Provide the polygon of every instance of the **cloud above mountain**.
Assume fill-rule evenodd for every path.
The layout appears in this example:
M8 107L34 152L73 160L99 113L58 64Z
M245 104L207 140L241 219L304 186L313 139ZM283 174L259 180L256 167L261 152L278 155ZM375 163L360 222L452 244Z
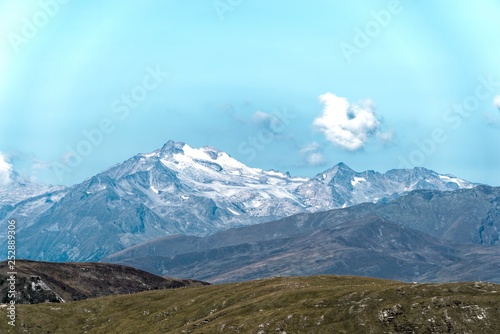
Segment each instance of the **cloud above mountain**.
M11 176L13 171L13 167L10 163L5 155L1 152L0 153L0 186L5 186L9 185L12 181L12 180Z
M322 115L314 119L313 126L315 130L323 133L326 139L333 144L343 149L350 151L356 151L361 149L365 146L369 139L379 131L381 124L374 112L374 106L372 100L365 100L360 104L350 103L346 98L337 96L332 93L325 93L319 97L320 102L323 106Z
M259 110L253 113L252 118L253 123L258 125L270 131L275 134L282 133L288 126L293 120L296 116L294 112L291 111L286 108L279 110L275 110L271 113L264 112Z
M494 98L493 103L496 108L500 110L500 95L496 95Z
M326 163L325 158L323 152L323 148L320 144L316 142L312 142L312 143L306 145L301 148L300 151L301 154L306 163L311 166L318 166L323 165Z
M487 111L482 113L483 118L486 122L488 126L496 128L500 128L500 114L497 112L491 111ZM498 109L499 112L500 110L500 95L496 95L493 99L493 103L494 107Z

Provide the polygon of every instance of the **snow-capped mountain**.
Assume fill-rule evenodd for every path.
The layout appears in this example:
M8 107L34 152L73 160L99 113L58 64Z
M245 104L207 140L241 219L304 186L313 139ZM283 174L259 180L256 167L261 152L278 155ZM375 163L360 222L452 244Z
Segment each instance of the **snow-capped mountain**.
M23 240L18 245L21 257L42 260L96 260L130 246L165 235L180 234L202 236L233 227L265 222L303 212L314 212L368 202L385 200L415 189L451 190L474 187L472 183L447 175L443 175L421 168L409 170L393 170L383 174L372 171L358 173L341 163L313 178L293 177L286 173L248 167L227 154L212 147L193 148L184 143L169 141L162 148L150 153L137 155L72 187L42 194L15 206L13 210L3 207L4 215L17 214L19 234Z
M22 176L17 171L12 171L9 178L11 181L8 185L0 186L0 207L10 205L12 206L27 199L33 198L47 193L60 191L66 187L48 185L34 181Z
M425 189L447 191L474 187L475 184L450 175L439 174L431 170L419 167L410 170L400 169L394 169L382 174L372 170L361 172L356 172L343 163L340 163L313 178L299 186L295 192L301 197L311 212L350 206L365 202L377 202L381 200L387 200L394 198L403 193L418 189Z
M22 176L15 171L12 171L9 178L11 181L8 185L0 186L0 219L7 217L22 221L22 228L25 228L33 224L38 218L42 214L52 207L54 203L60 200L67 191L67 187L61 186L45 185ZM7 229L0 230L0 240L4 240L7 235Z
M178 206L184 212L187 205L192 208L189 203L198 203L202 199L212 206L207 208L209 216L214 216L214 228L222 228L225 224L219 218L244 223L251 217L281 217L285 212L289 214L303 211L305 207L301 201L293 192L299 186L310 179L306 178L294 178L287 174L275 171L265 171L261 169L251 168L234 159L224 152L208 146L197 149L183 143L170 141L161 149L148 154L142 154L97 176L100 180L103 176L118 181L117 188L120 196L132 188L140 189L146 205L162 216L162 211L169 210ZM197 234L214 231L209 228L205 230L191 231ZM206 213L202 213L201 218L206 217ZM95 189L103 188L102 184Z

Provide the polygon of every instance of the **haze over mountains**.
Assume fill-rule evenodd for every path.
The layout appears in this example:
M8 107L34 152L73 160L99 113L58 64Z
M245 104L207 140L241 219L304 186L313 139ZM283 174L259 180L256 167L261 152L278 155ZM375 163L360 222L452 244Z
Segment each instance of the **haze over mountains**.
M206 236L229 228L267 222L300 213L310 213L350 206L365 202L386 202L415 189L430 189L444 191L473 188L476 184L448 175L439 174L423 168L416 168L409 170L391 170L384 174L373 171L358 173L341 163L311 178L291 176L287 173L251 168L232 158L226 153L209 146L197 149L180 142L169 141L162 148L150 153L136 155L128 160L71 187L50 187L24 192L20 184L12 185L19 194L17 199L6 200L6 193L0 207L0 218L14 218L18 220L18 255L24 258L59 261L95 261L134 245L168 235L183 235ZM5 243L5 232L1 231L0 238Z

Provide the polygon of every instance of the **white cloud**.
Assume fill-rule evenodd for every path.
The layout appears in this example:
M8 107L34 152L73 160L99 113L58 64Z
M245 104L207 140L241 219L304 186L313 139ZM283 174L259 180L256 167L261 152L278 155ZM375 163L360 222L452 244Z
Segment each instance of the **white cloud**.
M49 163L38 159L34 159L32 165L32 169L35 170L44 170L49 169L52 165Z
M352 104L345 98L337 96L331 93L327 93L320 96L319 99L323 106L323 114L314 120L313 125L316 130L322 132L328 141L344 149L351 151L355 151L363 148L366 144L370 136L376 133L380 126L380 121L375 117L373 103L370 99L365 101L360 105L356 104Z
M308 165L315 166L323 165L326 163L325 158L322 152L323 148L320 144L316 142L313 142L301 148L300 152L307 163Z
M256 123L266 123L266 124L272 120L272 115L261 111L256 111L252 116L253 121Z
M384 143L389 143L393 141L394 137L394 131L392 130L388 130L390 131L382 132L377 132L377 139Z
M321 147L321 145L320 144L316 142L311 142L313 143L308 144L301 148L300 152L303 154L311 153L316 151L320 149Z
M296 117L294 113L290 112L286 107L281 110L277 110L272 113L268 113L261 111L257 111L252 114L252 123L257 125L261 130L261 131L265 131L273 134L275 140L289 140L293 136L290 134L286 134L285 131L290 123L292 119Z
M496 108L500 110L500 95L496 95L494 98L493 103Z
M262 127L274 133L277 133L282 131L285 125L282 120L279 119L276 114L272 114L260 111L256 111L252 116L252 121Z
M485 112L484 114L483 112L483 117L486 121L488 125L492 127L499 128L500 126L500 117L497 113L489 112Z
M307 156L307 161L309 165L314 166L324 165L325 163L325 159L322 153L316 152L312 153Z
M12 164L10 164L5 155L0 152L0 186L6 186L10 184L12 181L12 177L11 179L13 168Z

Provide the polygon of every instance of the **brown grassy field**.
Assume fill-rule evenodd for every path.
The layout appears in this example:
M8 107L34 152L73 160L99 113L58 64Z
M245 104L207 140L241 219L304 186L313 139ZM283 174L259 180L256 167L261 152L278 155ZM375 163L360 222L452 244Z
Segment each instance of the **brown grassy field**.
M109 296L61 304L49 303L33 305L18 305L17 312L16 328L7 325L6 317L0 323L0 332L5 333L59 333L63 334L84 333L129 334L146 333L279 333L283 334L318 333L497 333L500 326L500 285L486 283L412 284L360 277L322 275L311 277L279 277L241 283L183 288L179 289L150 291L127 295Z

